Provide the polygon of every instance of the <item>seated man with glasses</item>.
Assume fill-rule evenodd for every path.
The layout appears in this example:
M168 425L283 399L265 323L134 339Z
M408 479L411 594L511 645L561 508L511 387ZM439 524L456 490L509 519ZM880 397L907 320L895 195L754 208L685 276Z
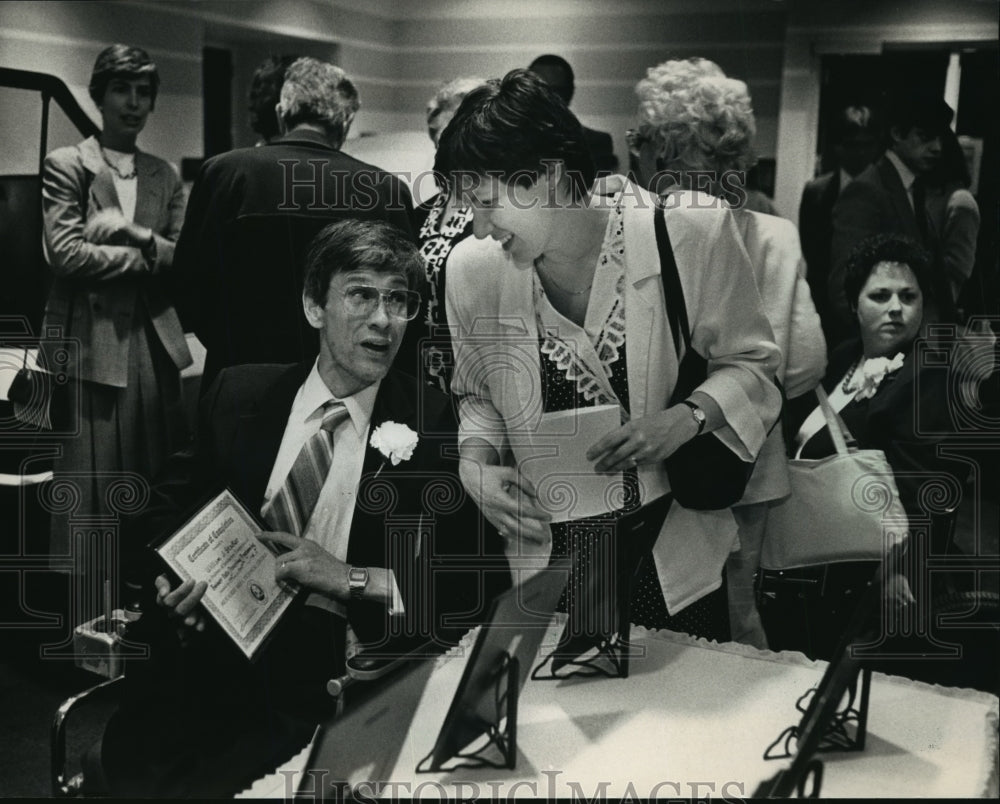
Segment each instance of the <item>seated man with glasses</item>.
M267 524L262 537L287 549L276 569L276 579L296 582L303 590L259 655L250 663L201 610L205 582L175 586L152 565L145 614L126 632L128 641L150 646L150 659L132 659L125 670L126 698L106 731L101 758L107 787L114 796L231 796L304 747L317 723L334 713L336 702L326 692L326 681L343 674L348 643L402 653L421 643L451 644L480 618L492 596L509 584L509 569L486 556L502 556L501 546L485 544L478 510L465 496L457 476L456 424L446 396L391 368L407 324L418 313L424 268L416 248L399 229L382 221L343 221L325 226L310 246L303 298L305 316L319 334L319 358L309 365L249 365L224 368L202 401L197 445L173 458L154 490L152 505L134 525L148 537L175 530L179 514L189 515L205 497L226 487ZM314 461L316 443L322 444L330 460Z

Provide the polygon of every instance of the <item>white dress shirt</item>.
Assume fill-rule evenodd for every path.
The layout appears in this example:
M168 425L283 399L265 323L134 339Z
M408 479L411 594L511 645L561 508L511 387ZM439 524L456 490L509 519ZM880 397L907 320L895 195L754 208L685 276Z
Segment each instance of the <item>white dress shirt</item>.
M321 427L325 404L331 400L343 402L349 414L339 422L333 432L333 448L331 468L322 487L315 507L302 536L317 543L337 559L347 562L348 545L373 409L380 382L375 383L349 397L340 399L331 392L319 374L318 359L295 397L265 493L261 514L265 516L273 499L281 488L302 447ZM343 604L318 594L311 594L306 603L344 615ZM402 603L392 571L390 615L402 613Z

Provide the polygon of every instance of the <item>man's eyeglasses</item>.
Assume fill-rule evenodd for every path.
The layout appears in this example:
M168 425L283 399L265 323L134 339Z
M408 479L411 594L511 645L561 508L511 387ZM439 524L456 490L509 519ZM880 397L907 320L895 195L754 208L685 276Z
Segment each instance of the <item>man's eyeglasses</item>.
M647 135L642 134L638 129L632 128L628 128L625 133L628 148L631 155L638 158L640 155L641 146L650 139Z
M344 307L350 314L366 317L377 311L380 301L384 302L387 314L392 317L409 321L415 318L420 308L421 297L418 292L400 289L382 290L374 286L360 285L351 285L344 290L342 295Z

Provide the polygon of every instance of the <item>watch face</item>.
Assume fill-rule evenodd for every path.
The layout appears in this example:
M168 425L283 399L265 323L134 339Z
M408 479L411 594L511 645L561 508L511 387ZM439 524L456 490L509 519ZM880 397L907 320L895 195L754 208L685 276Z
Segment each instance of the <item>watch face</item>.
M361 568L353 567L349 572L349 582L363 584L367 582L368 578L368 570L365 568Z

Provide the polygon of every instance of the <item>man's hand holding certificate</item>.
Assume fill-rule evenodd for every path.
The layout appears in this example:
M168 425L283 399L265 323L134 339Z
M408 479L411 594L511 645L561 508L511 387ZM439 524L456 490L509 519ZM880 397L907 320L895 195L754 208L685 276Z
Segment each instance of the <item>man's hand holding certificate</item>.
M196 608L200 602L248 658L253 658L295 596L297 585L276 579L276 569L280 560L271 544L257 537L262 530L256 521L230 492L225 491L204 507L183 527L156 549L181 580L181 586L171 591L167 579L157 579L158 600L187 626L200 630L204 627Z

